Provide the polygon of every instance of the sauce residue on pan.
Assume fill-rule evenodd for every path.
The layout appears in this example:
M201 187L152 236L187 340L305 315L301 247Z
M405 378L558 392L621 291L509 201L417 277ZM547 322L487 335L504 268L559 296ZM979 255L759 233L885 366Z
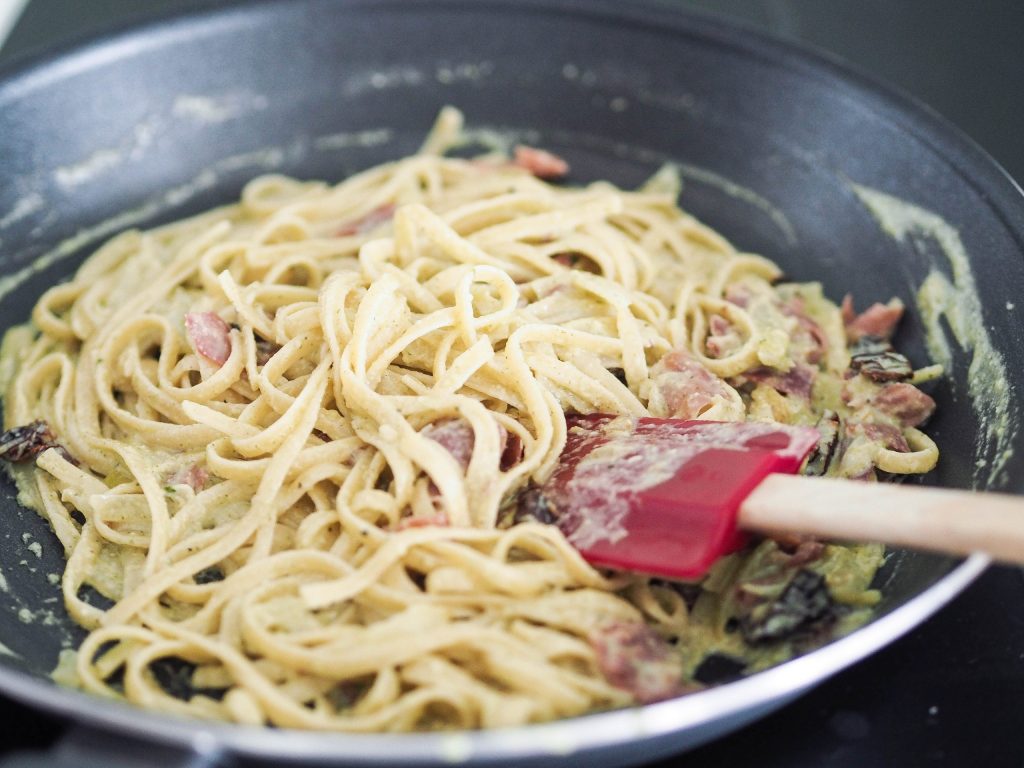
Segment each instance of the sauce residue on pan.
M1019 428L1019 413L1013 404L1017 395L1010 381L1006 361L996 349L984 321L984 316L968 254L958 231L939 215L901 199L864 186L853 184L852 189L887 234L900 244L927 258L931 264L928 274L917 291L916 302L924 328L929 355L947 371L952 370L954 344L972 359L967 376L967 394L980 426L975 448L975 468L972 480L975 487L998 486L1004 479L1005 467L1013 452L1012 445Z
M262 94L254 94L244 91L239 91L214 95L204 94L180 94L175 98L172 108L173 117L185 119L201 124L216 124L247 116L252 112L266 110L270 100Z

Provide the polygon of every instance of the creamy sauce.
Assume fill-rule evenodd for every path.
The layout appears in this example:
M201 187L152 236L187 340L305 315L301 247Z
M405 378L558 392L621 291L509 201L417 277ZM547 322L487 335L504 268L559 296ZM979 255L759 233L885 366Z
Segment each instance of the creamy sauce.
M95 181L115 170L128 160L135 161L143 157L159 132L156 121L149 120L141 122L135 126L130 137L115 147L100 148L78 162L56 168L53 172L53 179L60 188L66 191L73 191L78 187Z
M51 679L58 684L70 688L76 688L80 686L80 680L77 673L77 650L65 648L60 651L57 665L51 674Z
M17 222L43 209L45 204L42 196L37 193L32 193L19 199L15 204L11 210L0 218L0 230L5 229Z
M156 199L82 230L65 240L24 267L0 279L0 300L17 289L28 279L82 248L99 241L123 229L129 228L178 204L201 191L212 187L216 180L216 175L208 171L200 174L191 181L179 187L172 188Z
M64 189L71 189L86 183L108 170L120 165L123 157L119 151L110 149L102 149L93 153L87 158L73 165L58 167L53 173L58 186Z
M972 358L967 376L969 402L979 422L979 433L975 447L974 487L1000 486L1005 480L1005 467L1013 452L1012 446L1019 429L1019 414L1014 404L1018 394L1011 383L1006 361L996 349L984 321L984 316L968 254L957 230L937 214L890 195L859 185L853 185L853 190L889 236L932 260L931 269L917 292L916 301L926 333L926 341L931 357L948 371L952 369L954 345Z
M17 653L4 644L5 643L0 642L0 655L5 655L17 659L21 658L20 654Z

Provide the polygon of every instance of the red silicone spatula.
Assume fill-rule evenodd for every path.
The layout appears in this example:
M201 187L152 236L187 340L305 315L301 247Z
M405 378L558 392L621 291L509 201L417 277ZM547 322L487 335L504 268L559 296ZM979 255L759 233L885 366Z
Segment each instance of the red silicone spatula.
M820 438L817 429L756 422L734 423L591 415L570 417L566 447L552 476L538 494L572 544L593 564L675 578L699 578L717 558L742 546L745 531L806 534L825 538L884 542L962 554L982 550L1003 561L1024 562L1024 497L808 477L794 475Z

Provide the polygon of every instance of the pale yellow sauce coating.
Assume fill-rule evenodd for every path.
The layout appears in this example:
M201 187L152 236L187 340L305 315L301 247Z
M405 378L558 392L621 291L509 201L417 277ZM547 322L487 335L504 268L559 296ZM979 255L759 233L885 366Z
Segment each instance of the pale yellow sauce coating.
M1005 483L1005 465L1013 454L1013 444L1020 427L1020 415L1016 403L1018 394L1013 387L1006 362L993 343L984 315L968 253L958 231L939 215L907 201L861 185L853 185L854 192L876 219L883 231L901 245L929 258L933 264L915 296L931 358L948 371L952 370L954 345L971 359L967 377L967 397L981 427L975 446L975 469L973 481L976 488L999 487ZM987 308L990 313L1002 312L1005 308Z

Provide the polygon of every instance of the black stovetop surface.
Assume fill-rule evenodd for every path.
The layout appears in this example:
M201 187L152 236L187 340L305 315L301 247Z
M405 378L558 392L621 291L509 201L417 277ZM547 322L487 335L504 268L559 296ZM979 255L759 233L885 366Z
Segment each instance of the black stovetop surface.
M871 766L983 766L987 768L1024 767L1024 571L994 567L942 612L906 637L760 722L690 753L651 766L769 768ZM1024 83L1024 1L990 0L980 3L927 0L663 0L682 8L716 12L770 32L828 49L878 77L900 87L936 109L978 142L1016 178L1024 180L1024 111L1019 108ZM162 10L190 4L195 0L31 0L0 54L0 65L11 57ZM18 750L52 747L68 724L0 697L0 759Z

